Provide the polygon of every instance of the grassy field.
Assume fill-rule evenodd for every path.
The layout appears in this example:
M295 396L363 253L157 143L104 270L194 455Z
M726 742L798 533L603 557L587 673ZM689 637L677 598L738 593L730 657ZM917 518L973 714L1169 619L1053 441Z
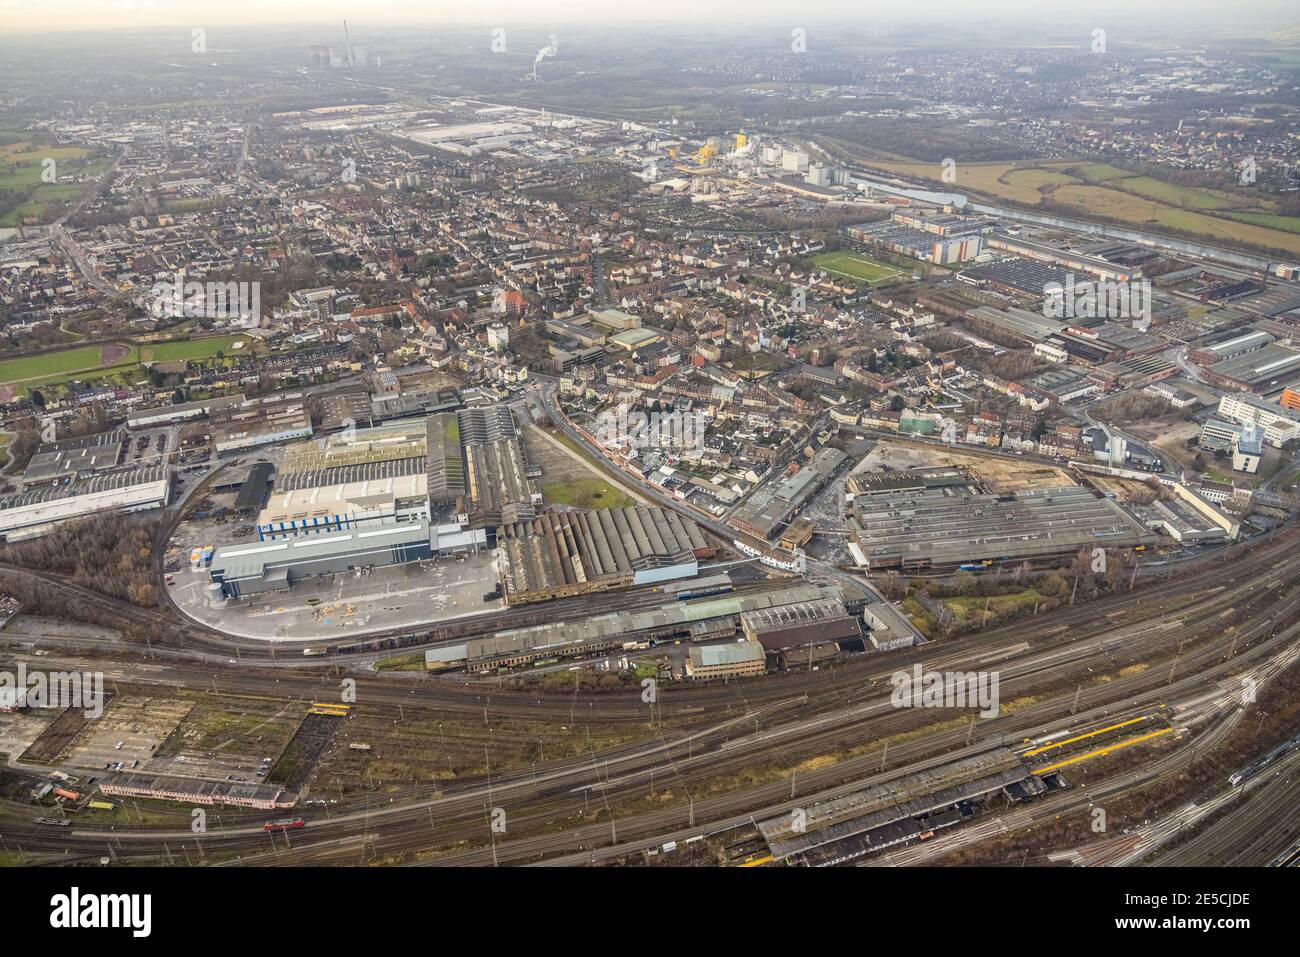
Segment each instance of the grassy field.
M1090 183L1097 184L1132 177L1134 174L1105 163L1087 163L1068 168L1069 175L1081 178Z
M1234 212L1229 214L1230 218L1251 224L1284 231L1300 233L1300 217L1287 216L1269 213Z
M1213 239L1245 242L1258 246L1286 251L1294 255L1300 255L1300 234L1269 228L1172 206L1105 187L1081 185L1071 185L1056 189L1054 199L1079 211L1143 226L1171 229L1196 234Z
M841 140L826 138L824 144L841 157L880 171L934 184L936 188L951 188L1028 207L1043 206L1045 199L1069 207L1069 212L1140 227L1179 232L1208 239L1300 255L1300 218L1276 215L1276 203L1264 194L1189 188L1124 171L1110 164L1080 161L956 163L954 182L944 183L940 164L917 162Z
M1007 184L1017 187L1022 187L1040 190L1044 187L1059 186L1079 182L1074 176L1055 170L1036 168L1010 170L1003 178Z
M831 273L870 283L877 282L900 274L899 270L891 266L874 261L859 254L841 251L823 253L813 258L813 262L819 267Z
M55 352L0 361L0 384L27 386L47 385L72 379L94 379L139 369L142 362L203 361L216 359L218 351L228 356L240 353L233 346L242 341L244 350L251 348L252 341L243 336L230 335L196 339L184 339L158 343L94 345L82 346Z
M622 508L636 504L630 497L615 488L603 479L594 478L576 480L563 483L543 486L543 496L549 504L561 504L576 507L602 509Z
M144 344L140 347L140 362L161 362L185 360L203 360L215 358L218 352L228 355L240 351L233 348L236 342L244 342L242 349L249 349L247 337L236 335L197 339L190 339L168 342Z
M1246 202L1231 195L1184 187L1164 182L1148 176L1138 176L1123 179L1112 183L1118 189L1174 206L1202 210L1215 210L1242 207Z
M14 226L23 218L31 216L42 217L48 204L70 201L87 188L86 184L69 184L46 183L42 181L43 163L46 159L54 159L56 176L64 176L77 171L94 176L108 166L102 161L91 163L82 162L90 150L78 147L55 147L22 140L0 147L0 190L13 190L20 194L24 202L0 216L0 226Z
M95 345L32 356L0 361L0 383L23 382L67 377L82 372L102 368L104 359L102 347ZM130 358L135 361L139 353L134 353Z

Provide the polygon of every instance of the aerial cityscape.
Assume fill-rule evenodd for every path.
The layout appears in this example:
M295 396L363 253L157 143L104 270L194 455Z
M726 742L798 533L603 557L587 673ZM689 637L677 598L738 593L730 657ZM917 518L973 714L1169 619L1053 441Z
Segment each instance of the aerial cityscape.
M253 867L889 868L1300 867L1300 17L1288 5L1077 7L990 3L871 15L852 6L670 5L642 22L564 2L468 9L444 22L412 5L206 4L68 2L0 7L0 864L75 869ZM51 926L79 926L77 888Z

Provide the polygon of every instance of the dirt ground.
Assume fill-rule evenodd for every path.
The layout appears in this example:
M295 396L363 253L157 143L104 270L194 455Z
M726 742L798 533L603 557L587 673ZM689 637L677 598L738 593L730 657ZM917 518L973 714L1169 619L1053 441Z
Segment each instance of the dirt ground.
M1062 469L1034 462L1017 460L966 452L960 447L949 450L904 440L888 439L880 442L876 447L855 469L856 473L881 471L883 466L896 470L926 467L956 466L968 469L995 493L1000 493L1069 486L1076 484Z
M1127 431L1131 432L1135 437L1148 441L1165 457L1185 467L1190 467L1198 448L1185 445L1188 439L1199 436L1201 429L1200 425L1193 421L1163 421L1159 423L1144 423L1129 427Z
M1116 499L1122 503L1141 502L1149 501L1154 493L1151 487L1146 483L1093 474L1088 477L1098 488L1113 493Z

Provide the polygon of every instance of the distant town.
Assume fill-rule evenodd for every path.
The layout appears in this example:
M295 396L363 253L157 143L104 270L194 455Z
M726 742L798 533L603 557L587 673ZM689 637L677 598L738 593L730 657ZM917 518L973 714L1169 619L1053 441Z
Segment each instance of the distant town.
M669 26L634 40L597 29L466 28L440 38L370 24L358 19L298 28L131 31L96 49L93 80L72 35L11 51L0 117L0 678L0 726L0 862L199 863L815 867L880 864L1295 866L1300 855L1297 791L1300 621L1300 71L1244 37L1194 45L1100 29L942 43L918 27L760 28L685 45Z

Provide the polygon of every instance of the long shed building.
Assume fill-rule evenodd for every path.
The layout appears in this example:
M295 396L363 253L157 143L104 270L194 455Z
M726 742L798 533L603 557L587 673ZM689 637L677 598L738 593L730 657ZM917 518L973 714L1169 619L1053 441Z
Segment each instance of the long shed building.
M698 559L712 553L696 523L662 507L634 506L619 509L546 512L529 521L503 525L498 532L498 544L502 554L501 575L506 602L514 605L693 576L698 572Z

